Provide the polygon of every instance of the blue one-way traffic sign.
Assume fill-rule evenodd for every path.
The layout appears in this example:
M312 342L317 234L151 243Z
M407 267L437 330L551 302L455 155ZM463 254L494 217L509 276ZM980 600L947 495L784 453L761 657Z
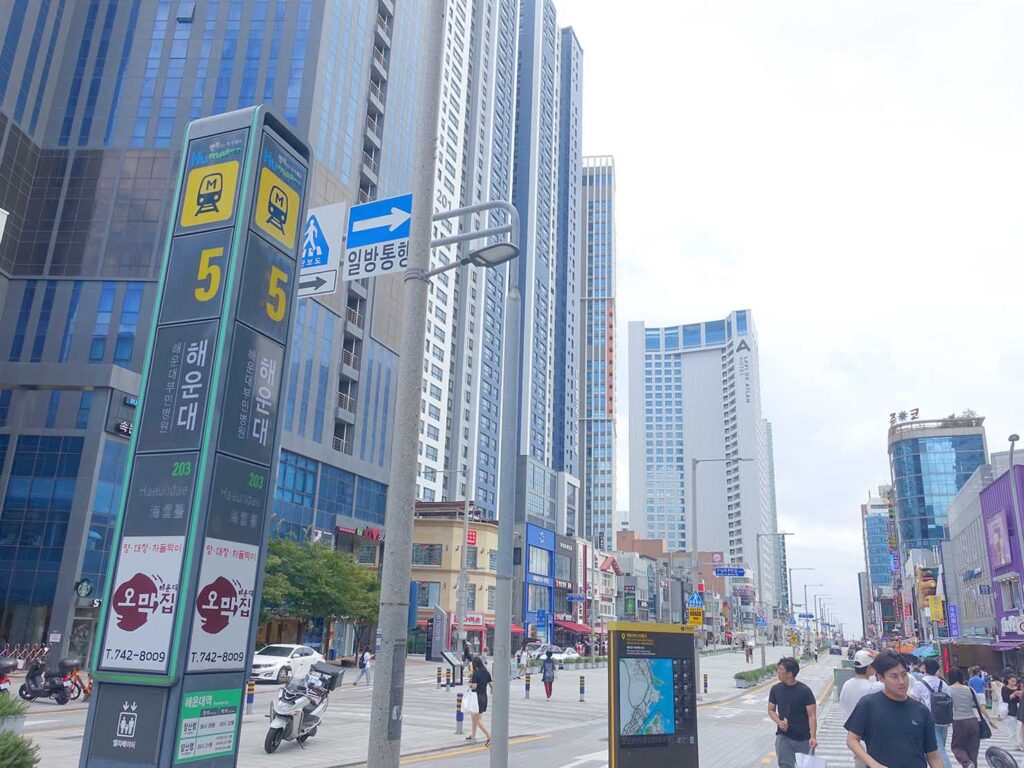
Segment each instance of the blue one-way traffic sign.
M350 207L346 234L344 280L352 280L406 270L412 210L412 194L407 194Z

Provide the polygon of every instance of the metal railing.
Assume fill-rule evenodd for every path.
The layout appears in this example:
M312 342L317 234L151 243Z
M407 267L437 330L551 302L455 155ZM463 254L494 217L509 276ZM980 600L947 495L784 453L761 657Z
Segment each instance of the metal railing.
M377 16L377 21L378 25L390 40L391 34L391 27L389 21L385 17L378 13Z
M351 442L339 437L333 437L333 446L334 450L344 453L349 454L351 453Z
M355 412L355 399L350 394L339 392L337 396L337 406L350 412Z
M369 87L370 93L373 94L382 105L386 103L384 91L376 81L370 80Z
M363 156L364 166L368 169L375 174L378 172L378 164L376 158L370 154L364 151Z
M363 316L360 311L352 307L346 307L346 317L349 322L361 328L363 327Z
M382 126L374 119L368 118L366 122L366 130L369 132L379 140L382 138Z
M373 51L374 60L378 63L383 70L387 71L387 61L383 52L379 49L375 47Z
M353 368L359 368L360 357L348 349L343 349L341 359L343 364Z

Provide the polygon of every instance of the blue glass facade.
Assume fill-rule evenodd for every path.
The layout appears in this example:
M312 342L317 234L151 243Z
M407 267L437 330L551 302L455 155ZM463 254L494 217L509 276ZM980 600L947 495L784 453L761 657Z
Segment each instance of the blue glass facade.
M88 530L82 564L82 577L92 580L96 586L96 594L102 594L123 481L128 451L127 442L104 439L97 480L92 497ZM88 409L85 396L93 393L82 393L82 403L79 409Z
M979 428L977 434L923 436L891 441L889 448L894 486L896 515L901 549L905 552L913 548L931 548L948 538L947 517L949 504L977 468L987 461L983 431Z
M83 438L33 435L20 435L17 439L0 519L0 634L11 643L35 642L48 622L50 609L55 593L83 446Z
M889 515L885 514L869 514L864 519L864 533L869 582L872 590L877 587L891 586L891 552L889 547L890 527Z

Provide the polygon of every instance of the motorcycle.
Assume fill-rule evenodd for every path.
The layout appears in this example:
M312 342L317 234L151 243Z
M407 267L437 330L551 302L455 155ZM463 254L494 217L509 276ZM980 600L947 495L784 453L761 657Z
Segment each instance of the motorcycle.
M266 753L273 753L284 740L296 740L302 747L309 738L315 736L327 707L329 694L342 682L344 670L325 663L317 663L312 666L304 679L294 677L280 689L268 716L272 720L264 744Z
M9 695L11 686L9 674L17 668L17 661L13 658L2 658L0 661L0 695Z
M82 658L66 658L59 661L58 672L47 671L45 656L41 656L32 662L26 674L25 682L19 689L19 696L26 701L33 701L38 698L52 698L59 705L66 705L72 696L72 672L78 667L82 666L83 662Z

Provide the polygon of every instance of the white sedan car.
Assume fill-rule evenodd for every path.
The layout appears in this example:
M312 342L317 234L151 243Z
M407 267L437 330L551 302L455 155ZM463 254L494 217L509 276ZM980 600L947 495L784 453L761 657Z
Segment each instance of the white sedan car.
M581 658L579 653L573 647L569 646L560 651L553 654L552 659L560 664L564 663L566 661L577 661Z
M263 647L253 657L251 676L255 681L273 681L284 684L294 675L303 677L308 673L312 665L324 661L324 656L305 645L283 644L276 644Z

